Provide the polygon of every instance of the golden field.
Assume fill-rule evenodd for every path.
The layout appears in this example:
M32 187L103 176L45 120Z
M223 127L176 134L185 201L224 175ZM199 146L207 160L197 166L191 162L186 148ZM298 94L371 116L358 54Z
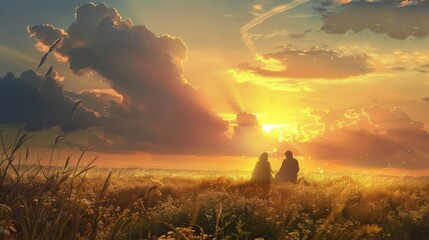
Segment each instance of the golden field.
M31 157L22 147L27 137L23 136L3 151L0 169L0 239L281 239L429 239L429 180L425 178L374 176L358 174L324 173L300 173L297 185L275 183L270 187L252 185L247 182L251 172L226 172L183 170L141 169L108 169L92 167L92 163L81 165L84 154L72 164L67 159L64 166L55 167L41 166L39 161L29 165Z

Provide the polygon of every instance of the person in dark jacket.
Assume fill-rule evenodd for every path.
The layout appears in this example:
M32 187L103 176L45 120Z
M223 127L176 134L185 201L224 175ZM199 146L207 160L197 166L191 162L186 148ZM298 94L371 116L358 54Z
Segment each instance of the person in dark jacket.
M286 151L285 155L286 159L283 160L282 165L275 177L276 181L281 183L282 182L287 182L296 183L297 179L297 174L299 171L299 166L298 161L294 158L293 157L293 153L290 151Z
M251 181L252 183L263 184L271 184L272 178L272 171L271 166L268 160L268 154L265 152L260 155L259 160L256 164L252 174Z

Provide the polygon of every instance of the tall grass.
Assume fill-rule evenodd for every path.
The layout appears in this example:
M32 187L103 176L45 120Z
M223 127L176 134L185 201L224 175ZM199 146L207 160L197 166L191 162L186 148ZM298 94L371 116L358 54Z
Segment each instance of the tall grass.
M48 167L42 166L39 159L30 165L25 164L29 162L29 149L27 146L24 164L21 164L21 154L17 156L18 150L32 137L25 133L21 134L22 130L20 129L12 145L7 145L8 135L4 136L0 133L0 138L3 149L1 157L0 168L1 179L0 180L0 202L6 206L10 207L11 215L14 219L8 219L16 223L17 227L12 229L20 239L64 239L67 235L76 236L79 230L80 207L79 202L81 199L81 191L85 181L85 176L92 167L93 162L80 168L79 163L84 155L85 151L81 155L75 167L69 167L69 157L62 168L55 168L51 166L52 160L52 154ZM53 147L52 153L54 151L59 138L57 138ZM73 186L74 181L79 182Z
M0 167L0 239L209 239L426 239L429 234L429 186L427 179L383 177L360 175L320 174L305 173L300 177L297 185L282 184L272 186L270 190L250 185L244 179L216 176L195 178L191 171L176 171L175 176L171 176L172 171L128 169L106 169L93 167L94 161L82 166L87 147L76 160L69 157L62 161L54 151L61 151L57 147L62 138L57 138L54 142L49 166L42 166L39 159L32 157L31 148L25 146L31 135L20 130L16 136L0 134L2 149ZM62 167L50 164L64 161Z

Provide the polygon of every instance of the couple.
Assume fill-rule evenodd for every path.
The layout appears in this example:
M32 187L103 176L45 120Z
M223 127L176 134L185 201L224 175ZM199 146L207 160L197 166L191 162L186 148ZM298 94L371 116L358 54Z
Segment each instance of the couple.
M297 174L299 171L299 165L297 160L293 157L293 153L290 151L286 151L285 154L286 159L283 160L282 165L275 177L276 182L282 183L283 182L287 182L296 183L297 178ZM264 151L259 158L259 160L256 164L255 168L252 174L251 182L261 184L270 184L272 180L272 175L273 171L271 170L271 166L268 160L268 154Z

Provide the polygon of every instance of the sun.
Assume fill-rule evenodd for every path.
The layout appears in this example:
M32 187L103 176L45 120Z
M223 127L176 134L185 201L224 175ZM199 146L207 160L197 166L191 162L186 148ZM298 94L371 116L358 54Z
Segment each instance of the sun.
M262 128L266 133L271 133L272 130L278 128L279 126L275 124L264 124L263 123Z
M287 131L289 125L287 124L263 124L262 123L261 128L267 135L273 136L277 138L279 142L282 142L286 140L284 134L285 131Z

